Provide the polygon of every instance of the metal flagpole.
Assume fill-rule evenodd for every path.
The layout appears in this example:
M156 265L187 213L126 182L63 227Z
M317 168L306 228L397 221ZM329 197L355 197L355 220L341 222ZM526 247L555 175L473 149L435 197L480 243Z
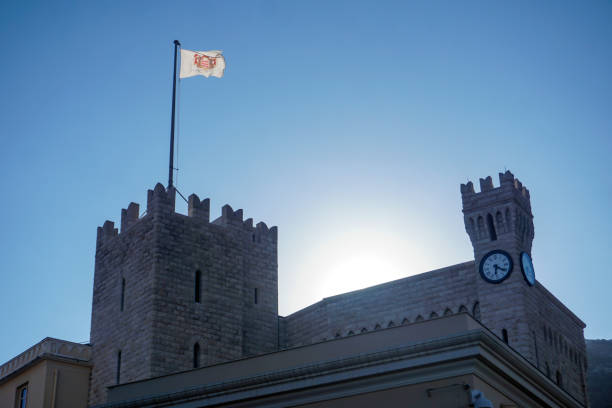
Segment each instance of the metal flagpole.
M178 49L181 45L178 40L174 40L174 69L173 82L172 101L171 124L170 147L169 177L168 188L173 187L174 153L174 142L175 120L176 91L177 62Z

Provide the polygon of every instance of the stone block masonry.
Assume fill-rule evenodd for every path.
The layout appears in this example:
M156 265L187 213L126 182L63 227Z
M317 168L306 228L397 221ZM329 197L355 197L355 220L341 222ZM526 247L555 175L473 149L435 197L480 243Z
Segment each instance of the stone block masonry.
M98 230L93 295L91 336L93 368L90 389L90 405L106 401L106 386L154 377L251 355L278 350L277 261L277 230L260 223L253 227L252 219L242 220L242 210L233 211L229 205L223 206L221 218L209 223L209 199L201 200L195 195L189 196L188 217L174 212L175 191L159 184L149 192L146 215L139 219L139 206L133 202L122 213L121 234L109 220Z
M585 324L538 282L531 287L521 274L521 253L531 254L534 231L529 191L509 171L499 175L500 185L495 188L491 176L480 180L480 192L476 192L471 181L461 186L465 227L474 249L474 260L325 299L286 317L278 317L277 252L277 229L243 219L243 212L224 205L220 218L210 222L210 202L191 195L188 201L188 217L174 211L175 191L159 184L148 192L146 216L139 217L139 204L132 203L122 212L120 231L109 220L98 229L93 296L91 336L93 368L90 389L90 404L105 402L106 386L159 376L202 366L274 351L460 313L469 313L563 389L586 406L586 353L583 332ZM514 268L505 280L494 284L482 279L479 272L480 261L491 250L502 250L513 259Z
M586 405L586 353L583 331L585 324L538 282L533 286L528 285L522 274L520 260L521 252L530 254L534 232L529 192L511 172L499 174L500 186L495 188L491 177L480 179L481 191L477 193L471 181L461 186L465 226L474 248L474 261L467 262L325 299L279 320L282 347L288 348L413 322L461 312L469 312L486 327L502 339L506 336L510 346L574 397ZM496 284L487 282L479 276L479 263L483 256L491 250L505 250L513 259L514 267L508 279Z

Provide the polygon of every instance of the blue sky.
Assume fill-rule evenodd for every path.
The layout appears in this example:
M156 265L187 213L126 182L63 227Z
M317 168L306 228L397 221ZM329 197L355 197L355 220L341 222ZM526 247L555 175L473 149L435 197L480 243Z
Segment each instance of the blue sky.
M474 256L463 226L459 183L492 175L509 168L531 191L535 228L533 256L537 279L587 323L586 338L612 338L610 315L612 203L612 4L608 2L452 1L384 2L328 1L160 2L28 2L6 1L0 7L0 87L2 206L0 289L0 361L6 361L46 336L88 342L96 230L107 218L119 223L121 210L132 201L146 204L146 190L167 179L173 40L178 38L187 50L223 49L228 64L224 79L189 78L180 82L178 190L210 198L213 218L225 203L245 210L245 216L279 227L279 309L283 316L333 294L469 260Z

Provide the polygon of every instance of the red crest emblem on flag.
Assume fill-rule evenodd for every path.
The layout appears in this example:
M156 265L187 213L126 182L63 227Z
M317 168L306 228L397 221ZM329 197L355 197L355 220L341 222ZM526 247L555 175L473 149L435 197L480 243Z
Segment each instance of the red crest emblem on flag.
M196 54L198 53L194 54L194 65L199 68L207 69L211 69L215 67L216 65L216 57L210 57L206 55L202 54Z

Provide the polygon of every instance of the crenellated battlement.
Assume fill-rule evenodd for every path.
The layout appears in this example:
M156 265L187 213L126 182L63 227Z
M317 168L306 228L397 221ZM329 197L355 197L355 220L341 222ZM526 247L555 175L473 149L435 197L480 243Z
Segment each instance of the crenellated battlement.
M465 184L461 184L460 189L462 197L464 212L477 209L481 205L489 206L495 201L506 201L509 199L513 199L519 203L528 213L531 213L530 196L529 190L508 170L504 173L499 173L499 187L495 187L491 176L479 179L480 188L480 192L476 192L472 181L469 181Z
M121 209L121 224L118 230L113 221L107 220L102 226L98 227L97 236L98 242L101 243L108 239L111 239L125 232L142 219L148 216L158 217L167 214L176 214L175 207L176 190L172 187L167 189L159 182L153 189L147 191L147 209L144 217L139 217L140 205L134 202L130 203L127 208ZM253 234L253 242L261 242L262 238L270 238L273 242L277 242L277 227L268 228L263 221L254 226L252 217L244 220L243 209L233 210L229 203L222 207L221 216L210 222L210 198L201 199L195 194L191 194L188 199L188 218L203 220L205 223L225 227L234 227Z
M499 173L499 187L495 187L491 176L479 179L480 192L476 192L471 181L465 184L461 184L461 189L465 228L473 244L488 251L490 245L498 245L497 238L503 236L509 239L516 239L520 246L529 252L534 235L530 197L529 191L509 170L504 173Z

